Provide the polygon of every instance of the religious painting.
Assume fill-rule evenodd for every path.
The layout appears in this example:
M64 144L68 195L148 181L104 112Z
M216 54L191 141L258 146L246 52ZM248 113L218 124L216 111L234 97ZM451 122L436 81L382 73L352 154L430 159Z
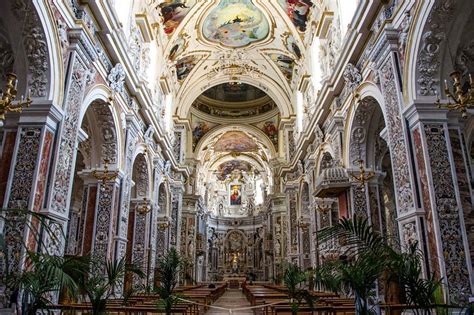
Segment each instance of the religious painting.
M275 118L265 121L262 127L262 129L264 132L270 139L275 146L279 145L278 144L278 117L275 117Z
M175 42L175 43L170 50L169 57L170 60L173 61L183 53L186 48L187 44L185 39L184 38L180 36Z
M160 10L161 16L163 20L164 31L167 35L171 35L177 29L180 24L196 3L196 0L165 0L156 7Z
M252 167L251 166L248 162L239 160L233 160L222 163L218 168L217 173L217 178L222 181L231 178L231 174L235 171L241 172L243 171L247 172L251 171Z
M306 32L307 23L311 10L313 6L313 2L310 0L278 0L278 1L299 32Z
M258 150L258 146L256 144L249 136L242 132L238 131L232 131L226 133L219 139L215 145L215 150L218 152L253 152Z
M215 126L214 124L210 124L209 122L202 120L194 116L192 116L192 137L193 151L201 139L209 130Z
M264 39L268 36L270 29L269 23L260 9L253 4L251 0L221 0L218 6L212 10L206 18L203 24L202 31L206 39L231 47L242 47L254 42Z
M242 185L236 185L234 184L230 186L230 195L229 199L230 203L230 206L238 206L242 205Z
M278 67L288 81L291 82L291 81L293 77L293 72L295 65L295 61L291 58L287 56L280 54L271 54L270 56L272 60Z
M289 52L292 54L299 60L302 56L301 50L298 45L295 38L294 37L291 33L285 32L282 36L284 44L288 51Z
M180 82L184 81L197 64L198 60L196 56L188 56L179 60L176 64L176 72L177 78Z

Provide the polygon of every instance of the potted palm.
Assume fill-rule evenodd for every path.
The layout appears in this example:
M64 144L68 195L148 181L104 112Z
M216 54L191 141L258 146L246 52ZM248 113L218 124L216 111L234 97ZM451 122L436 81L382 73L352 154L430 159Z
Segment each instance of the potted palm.
M25 313L33 315L37 313L38 310L47 309L51 302L51 296L58 295L62 292L64 294L73 294L77 292L78 286L74 278L76 274L85 272L88 266L85 260L79 257L65 257L53 256L42 253L29 253L24 271L19 272L18 276L14 278L16 288L22 293L22 308Z
M400 299L406 303L427 309L434 303L434 295L440 283L433 274L423 279L421 264L422 258L417 250L417 244L413 244L406 253L402 253L388 245L389 243L381 234L373 230L367 219L357 216L351 218L343 218L335 225L317 232L320 244L330 241L343 240L345 249L343 255L347 259L326 263L318 268L316 280L319 288L329 290L340 293L352 291L356 299L356 308L357 314L371 314L375 311L370 306L369 300L374 292L373 288L376 281L384 277L391 283L395 283L400 290Z
M121 287L126 273L129 272L137 275L138 277L143 278L144 276L143 272L139 269L125 263L125 258L118 260L106 260L105 263L100 264L92 263L89 267L89 272L84 274L80 279L80 287L83 293L91 303L93 315L105 314L106 309L106 302L115 292L116 288Z
M171 314L172 309L173 305L178 302L178 297L174 295L174 291L178 283L178 276L183 268L184 263L182 258L176 250L175 248L171 248L166 255L162 256L158 261L158 270L160 282L159 287L156 288L156 290L159 295L161 300L157 307L164 310L166 314Z
M289 264L284 274L283 279L288 292L288 296L290 300L292 315L298 314L298 311L302 303L305 302L309 305L310 308L314 308L315 297L312 296L308 290L303 288L302 285L308 278L308 273L303 271L298 265L294 264Z

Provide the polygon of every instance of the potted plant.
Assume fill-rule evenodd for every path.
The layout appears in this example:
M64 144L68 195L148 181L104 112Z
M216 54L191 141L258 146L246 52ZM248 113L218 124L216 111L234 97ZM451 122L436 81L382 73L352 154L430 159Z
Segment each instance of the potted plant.
M160 282L159 287L155 289L159 295L161 299L160 303L158 305L158 309L164 309L166 314L171 314L172 309L173 305L178 302L178 297L174 295L174 291L178 283L178 277L183 267L183 260L175 248L171 248L167 253L159 259L157 264Z
M93 315L105 314L106 308L106 301L115 293L115 289L123 285L123 280L127 271L137 275L138 277L143 278L144 276L143 272L131 265L127 265L125 262L125 258L118 260L107 260L102 263L92 263L89 267L89 272L80 277L80 287L83 293L91 303Z
M301 304L305 301L309 306L310 308L314 308L315 299L308 290L303 288L302 285L308 278L308 273L303 271L298 265L294 264L290 264L286 269L283 279L288 292L288 296L290 300L292 314L294 315L297 314Z
M417 244L412 244L406 253L402 253L390 246L388 241L379 233L373 230L367 219L359 216L351 218L343 218L335 225L317 232L320 244L330 241L343 240L345 249L343 255L344 259L328 262L318 267L316 271L316 280L318 288L340 293L352 291L356 297L356 314L372 314L376 312L369 302L374 293L374 288L376 281L385 278L389 284L394 284L399 288L400 300L412 305L428 310L434 302L434 294L440 284L440 280L436 280L433 274L423 279L421 264L422 258L417 248Z

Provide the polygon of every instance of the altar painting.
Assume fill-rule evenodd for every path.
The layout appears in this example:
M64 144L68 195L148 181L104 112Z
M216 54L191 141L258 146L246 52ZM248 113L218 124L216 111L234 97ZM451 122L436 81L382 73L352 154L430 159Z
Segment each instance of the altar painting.
M230 188L230 197L229 195L230 206L238 206L242 205L242 185L231 185Z

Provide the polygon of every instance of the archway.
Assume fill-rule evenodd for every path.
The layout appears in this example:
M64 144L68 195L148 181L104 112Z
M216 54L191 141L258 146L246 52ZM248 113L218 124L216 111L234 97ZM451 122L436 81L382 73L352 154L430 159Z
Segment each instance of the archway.
M145 274L149 273L148 269L150 249L149 243L150 239L150 233L149 233L151 213L151 205L149 195L150 194L149 185L150 181L147 160L145 154L141 153L136 156L132 169L132 180L134 184L131 188L127 238L126 257L126 262L141 270ZM139 278L128 273L125 278L125 292L129 292L134 287L135 289L144 284Z
M397 212L395 201L395 192L391 159L390 152L385 139L386 133L384 116L380 105L374 97L368 95L359 102L354 114L351 128L349 148L349 163L354 169L358 169L361 165L366 169L372 170L375 174L374 178L367 183L353 183L351 188L352 196L352 210L354 214L358 214L369 217L375 229L385 234L391 241L392 245L399 244L399 239L398 226L396 222Z
M115 167L119 158L117 132L111 108L101 100L95 100L88 106L83 118L80 132L78 137L79 145L74 172L74 184L70 202L72 211L68 212L70 222L78 222L77 226L70 224L68 228L68 251L84 255L93 254L98 260L112 257L113 248L104 241L106 240L111 244L117 221L117 206L113 199L114 193L118 188L118 183L113 179L106 181L101 180L105 172L117 173L110 168ZM92 148L100 148L100 150L92 150ZM80 210L76 208L80 205Z

